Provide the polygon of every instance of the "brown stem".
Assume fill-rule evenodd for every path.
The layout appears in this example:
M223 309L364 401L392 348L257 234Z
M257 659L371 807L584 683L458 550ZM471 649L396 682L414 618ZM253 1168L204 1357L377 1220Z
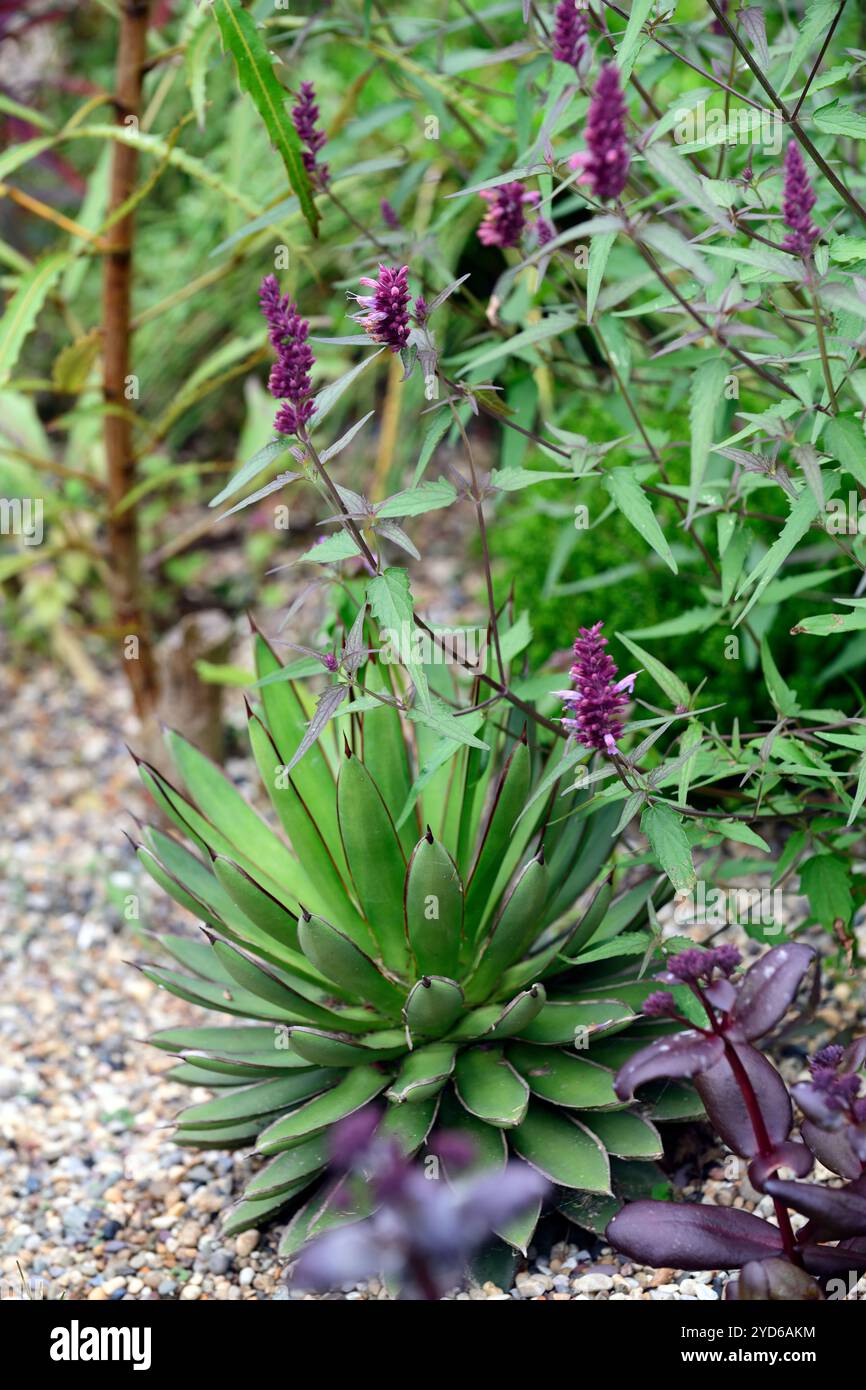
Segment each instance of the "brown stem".
M131 213L119 220L113 230L113 248L104 258L103 295L103 393L107 408L104 420L108 510L107 541L115 622L120 633L137 639L137 650L124 663L136 711L142 720L152 714L157 696L158 681L142 594L138 525L135 507L120 507L137 480L132 423L126 393L130 371L131 299L134 225ZM120 10L120 27L116 68L115 118L120 126L139 115L148 21L148 0L123 0ZM112 155L108 215L120 208L131 195L136 183L137 153L134 147L115 141Z

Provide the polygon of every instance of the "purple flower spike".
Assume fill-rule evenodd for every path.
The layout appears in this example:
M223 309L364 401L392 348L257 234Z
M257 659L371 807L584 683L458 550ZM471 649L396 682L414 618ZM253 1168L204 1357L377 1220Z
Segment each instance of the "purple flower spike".
M627 106L621 89L618 68L609 62L602 67L593 91L585 129L586 153L573 156L569 161L571 167L583 170L578 182L589 186L594 197L602 201L613 200L620 196L626 184L630 163L626 132Z
M656 991L645 998L641 1009L642 1013L649 1017L661 1017L673 1014L676 1008L673 995L666 991Z
M559 0L555 13L552 51L554 59L572 66L577 73L584 71L589 53L589 46L587 41L588 21L584 12L577 8L575 0Z
M316 99L315 88L311 82L302 82L300 88L298 102L292 109L292 120L300 140L306 147L302 154L303 163L312 182L324 187L329 183L329 172L327 164L318 164L317 155L327 141L325 133L318 129L319 109Z
M405 346L410 333L409 312L408 266L390 267L380 264L378 278L361 277L360 283L372 289L375 293L365 296L353 296L365 312L357 316L358 320L373 340L386 346L394 353L399 353Z
M540 216L535 220L534 229L537 243L539 247L543 247L549 244L556 236L556 230L552 223L546 219Z
M785 249L804 258L811 255L813 244L820 234L820 229L812 222L810 214L816 200L805 165L796 142L791 140L786 151L784 188L783 221L790 231L782 243Z
M396 212L388 200L384 198L380 200L380 210L384 224L389 230L399 230L401 226L400 220Z
M492 189L482 190L480 195L489 205L478 231L478 237L483 245L508 248L517 246L526 225L525 210L526 205L536 206L541 196L536 192L528 192L518 180Z
M275 432L286 435L298 434L315 412L315 402L310 398L311 386L310 371L316 360L307 342L309 323L300 317L296 307L287 296L281 296L277 279L273 274L264 278L260 290L260 306L269 326L269 339L277 354L269 376L268 388L273 397L283 402L274 422Z
M622 734L621 716L626 703L626 693L632 691L635 678L632 674L616 682L618 668L605 650L608 640L600 635L603 624L600 620L592 628L580 628L580 635L574 644L575 661L570 672L575 690L559 692L573 715L563 720L564 727L585 746L611 754L617 753L616 741Z
M426 324L429 317L430 310L426 300L423 296L420 295L414 300L413 313L416 324L421 327Z

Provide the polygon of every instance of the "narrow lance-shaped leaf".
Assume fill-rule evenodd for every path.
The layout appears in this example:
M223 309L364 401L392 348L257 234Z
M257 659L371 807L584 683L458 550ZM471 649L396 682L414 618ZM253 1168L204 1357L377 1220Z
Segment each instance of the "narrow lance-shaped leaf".
M241 0L213 0L212 8L219 28L223 47L233 55L241 88L250 95L265 125L271 142L282 158L290 185L298 199L305 218L313 234L317 234L319 218L314 202L311 182L303 161L303 153L299 138L286 107L287 93L277 79L263 39L252 17L243 7Z
M676 563L664 534L653 512L649 500L631 471L624 468L614 468L604 476L604 485L615 505L643 538L661 558L674 574L678 572Z
M701 1204L676 1204L646 1199L627 1204L607 1226L607 1238L615 1248L641 1264L694 1270L735 1268L750 1260L766 1259L782 1251L782 1241L779 1231L769 1223L745 1211Z

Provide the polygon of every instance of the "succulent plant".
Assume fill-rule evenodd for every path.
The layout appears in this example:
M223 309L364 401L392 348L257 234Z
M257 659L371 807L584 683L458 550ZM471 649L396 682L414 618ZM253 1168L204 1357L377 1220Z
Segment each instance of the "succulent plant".
M186 795L146 762L138 766L154 801L194 847L194 852L160 828L145 827L136 852L155 880L203 923L205 940L170 935L160 943L180 969L141 964L150 980L190 1002L239 1019L241 1025L173 1028L155 1034L152 1042L180 1058L170 1078L214 1089L214 1098L181 1111L177 1142L203 1148L251 1146L270 1161L255 1173L225 1226L232 1233L295 1207L281 1250L288 1256L314 1235L364 1214L363 1204L326 1179L329 1128L373 1101L387 1102L381 1132L397 1139L407 1154L419 1152L433 1129L462 1131L476 1145L478 1169L504 1167L510 1150L564 1190L561 1206L572 1218L599 1228L617 1207L612 1194L662 1153L655 1119L683 1119L701 1111L691 1091L671 1083L629 1106L614 1094L614 1070L652 1036L679 1027L668 1019L635 1019L653 984L634 978L654 954L654 938L643 929L656 875L614 898L611 861L619 805L595 803L562 772L588 753L532 748L522 727L476 716L463 746L402 715L394 702L390 667L368 656L352 663L353 703L310 744L311 702L260 634L254 636L259 705L247 711L252 752L284 835L278 834L213 763L177 734L166 735ZM500 1233L514 1248L525 1249L538 1216L538 1201L530 1216ZM304 757L288 767L305 739Z

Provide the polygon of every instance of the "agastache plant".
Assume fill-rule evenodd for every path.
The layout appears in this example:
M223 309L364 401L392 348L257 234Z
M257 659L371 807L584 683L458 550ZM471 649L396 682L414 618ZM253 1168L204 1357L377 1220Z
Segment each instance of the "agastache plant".
M625 125L627 109L620 83L619 71L615 64L607 63L601 69L593 90L585 130L586 151L571 157L570 167L582 170L578 183L588 186L593 196L602 202L616 200L622 193L629 175L630 159Z
M690 948L670 958L662 987L642 1004L646 1016L683 1025L685 1031L660 1037L629 1059L618 1072L614 1087L621 1100L630 1100L639 1087L662 1078L690 1078L718 1135L732 1151L747 1160L751 1186L772 1198L777 1224L735 1208L641 1200L625 1206L608 1225L607 1236L613 1247L644 1264L692 1269L741 1269L740 1279L727 1285L726 1298L810 1299L822 1297L822 1285L831 1277L866 1271L866 1179L860 1154L863 1149L859 1070L866 1059L866 1040L818 1055L810 1081L794 1088L795 1098L811 1119L801 1126L801 1141L793 1140L794 1106L782 1076L755 1044L784 1019L816 958L813 949L795 942L772 948L738 979L739 953L731 945L713 949ZM802 1181L811 1172L816 1157L850 1181L834 1190ZM684 1015L685 1001L673 993L684 986L693 997L688 1013L702 1019L696 1027ZM810 1219L795 1233L790 1210Z
M411 297L408 287L408 266L392 267L380 264L377 278L361 277L360 283L374 291L371 295L353 296L364 311L356 317L373 341L384 345L393 353L400 353L406 345L410 334L409 305Z
M577 7L575 0L559 0L555 13L552 48L553 58L570 66L579 74L585 70L590 56L589 45L587 40L588 20L585 13Z
M623 733L622 715L629 695L633 691L636 672L617 680L618 669L606 649L608 639L600 634L604 623L600 621L589 628L581 628L573 647L574 661L570 673L575 689L558 692L569 712L562 722L568 733L574 734L581 744L612 756L617 753L617 741Z
M298 99L291 112L293 124L303 146L302 157L305 168L312 182L322 188L326 188L330 180L328 164L319 163L318 154L327 142L326 134L318 128L319 111L314 86L310 81L301 82Z
M488 208L478 229L478 238L483 245L506 249L518 246L526 224L526 206L535 207L540 200L540 193L527 191L520 181L512 181L491 189L482 190L480 195L488 204Z
M813 223L810 215L816 200L805 164L796 141L790 140L786 151L784 171L784 193L783 214L785 226L790 229L782 244L785 249L800 257L807 258L811 255L814 243L820 235L820 229Z
M512 1161L497 1173L469 1173L477 1158L476 1147L463 1132L445 1131L438 1135L431 1163L412 1162L396 1139L383 1139L378 1133L382 1116L379 1108L371 1106L333 1128L330 1148L331 1164L349 1191L356 1175L370 1192L376 1209L364 1220L332 1230L312 1241L303 1251L290 1277L296 1286L325 1291L347 1283L377 1276L386 1278L402 1299L434 1301L461 1281L471 1256L490 1236L538 1204L551 1188L544 1178L526 1164Z
M302 431L316 409L311 396L310 372L316 361L307 341L310 326L287 296L281 296L276 276L270 274L262 281L259 298L261 308L268 325L270 342L278 355L269 375L268 387L271 395L283 402L274 421L274 430L281 435L295 435Z

